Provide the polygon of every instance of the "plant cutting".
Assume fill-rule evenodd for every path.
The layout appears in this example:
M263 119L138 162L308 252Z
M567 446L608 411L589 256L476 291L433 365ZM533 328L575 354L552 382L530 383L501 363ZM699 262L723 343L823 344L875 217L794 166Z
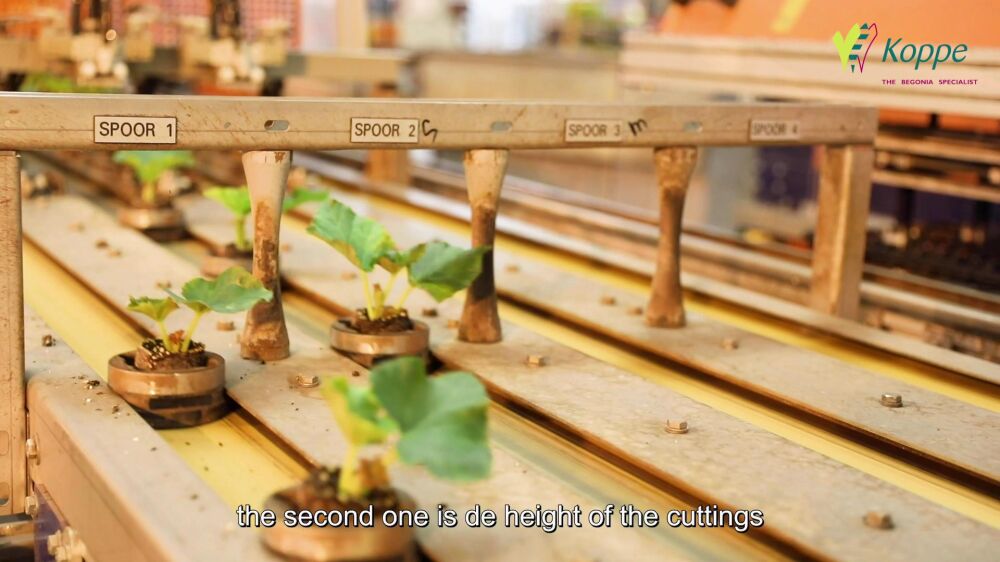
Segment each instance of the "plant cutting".
M382 517L389 512L414 511L414 502L404 493L392 487L388 470L397 463L421 466L437 478L468 483L488 476L493 458L487 441L488 395L479 380L467 372L452 372L429 378L422 360L406 356L381 363L370 372L370 385L349 384L346 377L334 377L322 389L348 447L340 467L320 467L304 483L277 493L267 500L265 507L279 514L288 510L325 513L328 526L316 527L286 526L284 522L263 531L266 545L293 559L320 561L405 559L414 547L412 526L384 524L403 517ZM370 517L370 527L358 523Z
M138 195L132 192L128 195L129 207L120 210L119 219L123 224L145 231L152 237L158 240L171 240L183 235L183 215L173 208L169 194L176 191L177 176L176 171L182 168L188 168L194 166L194 159L191 151L181 150L170 151L116 151L113 156L113 161L128 168L139 185Z
M357 268L364 293L365 307L357 309L351 317L338 319L331 328L331 345L338 351L367 366L379 360L400 355L417 355L427 357L429 334L426 324L411 319L405 306L414 289L421 289L438 302L442 302L468 286L481 273L483 257L490 247L464 249L439 241L422 243L402 252L383 226L374 220L357 215L350 207L331 199L321 206L307 230L339 251ZM397 280L405 274L408 285L396 298L393 294ZM385 285L370 279L377 267L386 278Z
M247 218L251 215L252 209L251 200L248 188L244 186L217 186L204 190L203 195L222 204L233 215L234 241L220 248L213 246L212 255L206 257L202 265L202 272L207 275L212 275L234 265L240 265L250 269L253 253L253 241L247 235ZM312 190L304 188L293 188L286 193L282 205L283 212L288 212L308 202L321 201L327 198L327 192L322 190Z
M213 280L194 278L183 285L180 295L166 289L167 296L160 298L146 297L130 298L128 309L148 317L154 321L158 329L156 336L143 340L136 350L116 355L108 361L108 384L157 428L195 425L216 419L225 413L224 389L225 377L225 362L222 356L207 350L203 344L193 338L203 316L210 312L229 314L247 310L260 301L269 301L273 294L245 269L234 266ZM167 330L167 319L183 306L191 311L192 317L186 328L174 331Z

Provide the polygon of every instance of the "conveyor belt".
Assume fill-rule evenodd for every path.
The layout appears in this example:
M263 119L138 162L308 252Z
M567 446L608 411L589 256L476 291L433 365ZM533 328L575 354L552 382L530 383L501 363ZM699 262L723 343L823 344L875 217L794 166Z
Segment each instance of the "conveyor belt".
M800 326L756 313L749 309L712 299L688 290L685 294L685 303L688 309L757 334L799 347L812 350L900 380L995 411L1000 411L1000 389L995 385L986 384L917 362L908 360L833 336L811 333ZM648 280L638 275L628 273L586 260L574 255L529 243L498 233L496 246L517 255L541 260L565 272L579 275L638 294L649 295ZM413 220L464 235L468 235L468 224L441 215L369 194L359 194L354 190L339 184L333 184L345 195L362 199L375 208Z
M551 321L533 311L505 305L502 313L505 317L551 338L673 389L706 404L831 457L996 528L1000 528L1000 505L997 501L926 473L783 414L762 408L738 394L728 394L713 386L700 383L619 347L600 340L561 323ZM689 307L707 315L786 342L814 349L967 402L996 411L998 402L995 390L987 385L981 388L960 377L949 378L946 373L927 372L918 365L899 364L890 357L881 357L864 348L854 350L834 338L820 338L801 333L790 326L749 315L735 307L720 306L710 302L693 302L689 296ZM601 271L581 260L520 242L503 239L498 246L521 255L539 257L568 271L589 276L645 295L645 282L624 276L619 272ZM400 216L402 220L419 220L460 232L464 231L464 225L424 212L374 198L368 201ZM290 317L319 315L319 321L314 320L313 329L322 331L329 317L300 301L289 308ZM101 354L98 370L103 371L103 359L117 348ZM302 221L288 221L291 227L301 229ZM298 297L291 295L289 301L295 303ZM127 342L116 347L128 347Z
M216 492L232 505L257 502L272 492L304 476L307 464L244 411L240 410L217 422L191 429L159 431L161 435ZM104 373L107 356L135 345L141 331L31 244L26 243L25 259L29 302L52 326L57 335L80 352L96 371ZM632 503L640 507L664 509L683 508L689 504L687 498L677 498L656 489L594 456L568 445L501 408L493 407L492 429L495 441L527 466L540 467L594 502L617 504ZM663 529L650 534L674 551L682 551L696 559L729 559L737 555L759 559L782 558L782 553L736 534L719 530L674 531ZM290 316L296 324L304 323L307 332L322 334L331 315L292 293L286 300ZM180 244L174 251L190 257L193 252L190 244Z
M270 494L301 479L307 471L299 460L275 444L272 438L238 409L219 421L190 429L159 430L159 435L232 507L242 503L258 505ZM24 248L25 300L53 329L57 338L62 338L102 377L106 376L108 357L137 345L141 337L135 326L124 319L31 244L26 242Z

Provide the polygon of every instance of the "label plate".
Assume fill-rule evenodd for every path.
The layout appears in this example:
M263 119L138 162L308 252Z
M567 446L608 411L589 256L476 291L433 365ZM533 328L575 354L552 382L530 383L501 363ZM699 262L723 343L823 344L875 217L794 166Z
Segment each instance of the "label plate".
M797 140L801 139L800 128L800 122L797 120L751 120L749 130L749 139L752 141L774 141Z
M419 142L419 120L404 118L351 118L351 142L358 143L415 144Z
M581 119L567 119L565 123L565 131L564 136L565 142L587 143L592 142L614 142L621 141L623 137L623 123L619 120Z
M116 116L94 116L94 143L129 144L177 144L177 117Z

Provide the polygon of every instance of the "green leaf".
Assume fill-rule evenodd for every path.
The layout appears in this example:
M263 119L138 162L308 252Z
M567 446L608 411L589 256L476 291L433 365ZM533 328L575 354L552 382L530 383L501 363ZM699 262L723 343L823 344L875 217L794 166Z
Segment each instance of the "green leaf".
M424 243L404 252L400 252L396 250L392 250L379 260L378 264L390 273L395 273L407 267L421 255L425 246Z
M251 200L247 186L235 187L228 187L218 186L204 190L203 195L222 204L239 218L247 216L251 213Z
M431 378L427 376L422 358L405 357L382 363L371 371L372 388L381 405L397 423L401 431L401 437L397 445L401 460L409 464L424 465L435 476L452 480L472 480L488 476L491 464L491 453L487 440L487 409L489 401L484 387L473 375L463 372L453 372Z
M288 212L306 203L321 201L325 200L328 196L328 192L324 190L314 190L299 188L294 189L290 192L285 194L283 201L283 212Z
M272 292L266 288L252 274L241 267L235 266L226 270L214 280L196 278L189 281L182 287L182 296L167 290L170 295L196 312L204 312L211 310L222 313L233 313L247 310L260 301L270 301L273 297Z
M173 150L171 151L116 151L112 159L117 163L129 166L134 170L139 181L144 184L156 182L165 171L183 167L192 167L195 163L192 153L186 150Z
M410 251L413 261L408 268L408 275L410 284L426 291L438 302L445 300L458 291L467 287L478 277L482 268L482 257L491 247L485 246L465 250L440 241L434 241L417 247Z
M325 241L340 252L363 271L371 272L377 263L394 251L395 244L385 228L375 221L358 215L347 206L331 198L320 207L307 231Z
M132 311L140 313L145 315L157 322L162 322L174 311L178 309L178 305L176 301L169 297L160 299L145 297L136 298L130 297L129 303L127 308Z
M370 387L365 387L350 385L345 378L335 378L323 389L323 393L341 430L352 444L359 446L383 443L390 434L399 430L394 421L385 414Z

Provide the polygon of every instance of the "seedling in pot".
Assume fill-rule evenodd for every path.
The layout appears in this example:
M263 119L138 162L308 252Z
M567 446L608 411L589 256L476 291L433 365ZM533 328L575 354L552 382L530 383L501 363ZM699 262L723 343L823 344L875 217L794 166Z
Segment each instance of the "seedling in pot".
M404 251L399 250L385 228L374 220L357 215L351 208L335 200L328 200L317 212L307 230L343 254L358 270L366 304L350 318L339 319L331 329L331 343L334 348L369 366L377 360L397 355L425 355L429 338L426 325L411 319L405 305L414 288L422 290L439 303L468 287L481 272L483 256L490 247L464 249L439 241L423 243ZM393 294L397 280L404 272L408 285L393 302ZM372 282L370 278L376 267L383 270L388 277L385 285Z
M253 247L252 242L247 236L246 227L247 218L251 215L252 209L248 188L244 185L239 187L227 186L220 186L207 189L203 192L205 196L220 203L233 214L234 240L230 246L239 256L251 255ZM288 212L306 203L325 200L327 196L326 191L301 188L296 188L289 191L284 197L282 207L283 212Z
M160 194L158 188L160 181L165 175L182 168L189 168L195 165L194 157L191 152L186 150L170 150L166 151L115 151L113 158L114 162L127 166L132 169L141 186L139 202L143 207L150 208L169 205L169 199L164 199Z
M225 412L224 402L225 362L221 356L208 350L193 338L203 316L210 311L229 314L247 310L258 302L271 300L273 294L243 268L233 267L214 280L196 278L186 283L178 295L165 288L168 296L161 298L146 297L130 298L128 309L147 316L159 327L157 336L143 341L135 351L116 355L109 362L109 385L160 427L194 425L215 419ZM193 317L185 329L170 331L167 327L167 319L182 306L193 312Z
M190 151L176 150L174 151L117 151L113 157L115 162L129 167L140 184L139 196L130 195L131 206L120 208L118 218L121 223L144 232L153 239L160 241L176 240L184 236L184 226L183 215L171 205L171 198L160 195L162 191L172 191L172 187L161 191L160 183L169 180L176 181L175 170L193 166L195 162Z
M405 556L412 549L413 529L409 527L387 527L381 524L381 516L385 511L415 509L408 496L390 485L389 468L397 462L425 467L432 475L445 480L467 482L484 478L490 474L492 458L487 439L487 394L479 380L467 372L453 372L429 378L421 360L407 356L382 363L370 372L370 386L349 384L347 377L333 378L322 390L348 445L340 468L319 468L302 484L275 494L266 503L267 508L279 513L286 510L339 512L348 521L351 513L373 509L374 527L326 527L319 529L290 528L280 524L264 531L264 539L268 546L290 557L302 557L304 552L324 553L325 557L315 556L311 560L379 560Z

